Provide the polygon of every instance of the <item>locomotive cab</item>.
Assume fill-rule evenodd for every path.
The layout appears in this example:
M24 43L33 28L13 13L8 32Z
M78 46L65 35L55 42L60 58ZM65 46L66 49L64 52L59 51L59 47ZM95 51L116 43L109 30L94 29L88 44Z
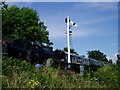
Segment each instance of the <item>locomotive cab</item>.
M17 58L18 58L29 61L31 63L43 63L43 61L49 58L53 57L53 52L50 50L49 50L42 45L42 43L35 42L29 41L19 39L17 40L13 40L12 43L7 44L7 48L6 46L7 50L5 51L7 51L9 58L11 56Z

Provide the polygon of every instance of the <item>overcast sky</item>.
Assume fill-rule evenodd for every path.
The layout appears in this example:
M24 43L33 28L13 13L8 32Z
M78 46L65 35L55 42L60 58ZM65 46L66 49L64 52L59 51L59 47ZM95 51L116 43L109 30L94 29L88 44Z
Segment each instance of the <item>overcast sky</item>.
M78 25L78 27L76 27L72 26L71 31L72 29L72 41L71 45L79 55L83 55L87 56L87 51L95 50L99 50L105 54L108 56L106 57L113 59L114 61L117 59L115 55L118 53L118 7L117 2L10 2L12 3L8 2L10 3L6 3L10 6L15 4L16 6L23 7L27 7L32 8L37 11L41 21L43 21L46 26L47 26L47 30L49 31L50 35L50 39L54 44L53 43L54 51L56 48L61 49L62 49L67 46L67 40L65 32L66 32L66 24L64 21L64 19L68 16L70 16L70 19ZM114 0L110 0L108 1L112 1ZM117 1L119 0L115 0Z

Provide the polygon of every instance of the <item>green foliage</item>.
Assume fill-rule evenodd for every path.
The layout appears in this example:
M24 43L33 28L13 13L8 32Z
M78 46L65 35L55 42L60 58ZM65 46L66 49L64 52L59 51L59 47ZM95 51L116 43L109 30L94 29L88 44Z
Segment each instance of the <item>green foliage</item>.
M119 60L116 61L117 65L119 65L120 67L120 54L117 54L117 59Z
M85 57L85 55L80 55L83 57Z
M7 58L3 57L2 64L2 70L4 75L12 75L12 72L16 72L25 71L29 71L34 72L35 69L30 65L32 64L28 64L25 60L21 61L23 60L19 60L15 58L10 57L12 58Z
M63 51L60 49L56 49L55 51L57 52L58 51Z
M80 75L70 71L65 71L51 67L48 68L48 67L43 66L42 69L36 69L30 64L25 61L22 61L18 59L12 58L5 58L4 56L2 67L3 65L2 82L3 88L103 88L108 87L104 84L105 85L100 85L96 80L92 79L85 79L81 76ZM66 72L64 73L60 74L62 73L60 72ZM67 73L68 73L68 75L64 74Z
M113 62L111 58L108 62L112 64Z
M30 78L35 76L36 71L31 64L29 64L25 61L20 60L10 57L12 58L9 58L3 57L2 62L2 75L3 73L2 78L3 87L12 88L27 87L27 85L26 85Z
M7 3L6 5L5 2L0 2L0 5L2 5L2 9L7 9L8 7Z
M103 53L98 50L94 50L92 51L88 51L88 58L90 58L102 61L108 62L107 57L106 59L106 55L103 54L105 53Z
M74 54L78 55L78 54L75 50L71 48L70 51L70 53L74 53ZM63 51L68 52L68 48L66 46L63 50Z
M109 87L110 88L120 88L120 78L119 73L120 75L120 70L119 70L117 65L114 65L110 66L106 66L101 68L96 72L95 72L94 76L95 74L95 76L99 81L100 82L105 82Z
M33 8L24 7L20 8L16 6L12 6L10 7L6 8L8 9L3 9L2 12L2 27L3 37L9 37L15 39L20 39L31 40L35 40L40 41L46 43L50 45L52 44L49 39L48 34L49 36L49 32L46 30L47 28L44 24L44 22L41 22L39 18L38 13L37 11L32 9Z
M54 67L46 67L43 65L42 69L35 69L34 66L23 60L16 59L11 57L12 58L9 58L3 57L2 64L3 73L2 74L2 82L3 88L120 88L119 83L120 85L120 78L119 74L120 72L119 67L118 65L106 66L101 68L95 72L92 72L88 73L87 70L84 76L81 76L78 74L67 70L67 71L62 70L53 68Z

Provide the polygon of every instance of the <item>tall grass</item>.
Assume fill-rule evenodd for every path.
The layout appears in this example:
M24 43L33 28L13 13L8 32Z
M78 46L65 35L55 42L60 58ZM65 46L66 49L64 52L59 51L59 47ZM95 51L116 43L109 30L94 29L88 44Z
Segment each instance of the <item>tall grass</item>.
M118 68L119 68L119 66L114 64L115 65L110 66L106 66L101 68L97 71L96 71L94 75L98 80L99 82L103 82L104 81L109 87L110 88L120 88L120 72Z
M26 61L13 58L5 58L4 56L3 60L2 69L3 69L2 82L3 88L109 88L110 86L105 83L105 80L100 81L100 78L99 78L95 76L91 78L89 74L86 75L86 77L80 76L81 75L68 70L66 71L58 69L52 68L54 67L49 67L49 68L43 65L44 66L40 69L35 69L34 66L27 62ZM99 71L94 75L97 75L101 72Z

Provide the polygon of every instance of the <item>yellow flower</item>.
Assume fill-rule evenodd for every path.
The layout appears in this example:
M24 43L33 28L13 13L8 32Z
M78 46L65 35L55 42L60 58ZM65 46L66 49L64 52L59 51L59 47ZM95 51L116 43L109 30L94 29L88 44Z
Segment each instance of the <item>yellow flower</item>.
M34 82L34 80L31 80L31 82Z
M35 81L39 84L41 84L37 81Z
M33 84L38 85L36 82Z
M31 84L31 82L27 82L30 84Z
M31 85L31 88L34 88L40 84L40 82L34 80L30 80L30 82L28 82L28 85Z

